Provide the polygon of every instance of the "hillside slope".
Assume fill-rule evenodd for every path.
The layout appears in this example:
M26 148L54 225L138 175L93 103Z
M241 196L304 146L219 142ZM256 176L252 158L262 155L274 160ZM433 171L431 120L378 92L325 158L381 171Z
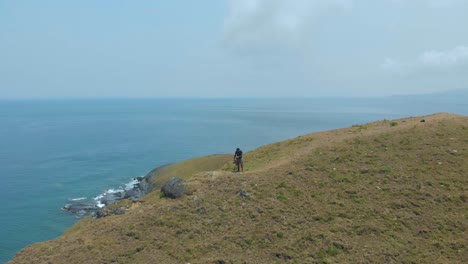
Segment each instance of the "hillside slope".
M168 177L183 171L189 190L188 195L176 200L161 198L158 190L145 196L142 203L123 202L118 205L129 208L125 214L96 219L90 218L83 219L57 239L29 246L18 253L12 263L433 263L465 263L468 258L467 240L468 158L468 117L448 114L438 114L429 116L389 121L385 120L336 130L310 134L259 148L245 155L245 166L248 170L242 174L233 173L229 156L211 156L192 161L167 166L161 175Z

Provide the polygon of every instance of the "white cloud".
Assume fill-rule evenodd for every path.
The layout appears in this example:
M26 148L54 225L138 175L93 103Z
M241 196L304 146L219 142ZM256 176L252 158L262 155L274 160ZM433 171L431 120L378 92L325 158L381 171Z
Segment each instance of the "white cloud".
M431 50L433 51L424 52L419 58L419 63L426 66L433 67L448 67L457 65L462 64L468 62L468 47L464 46L458 46L452 50L446 51L439 51Z
M429 0L429 6L435 8L441 8L452 7L452 6L468 2L468 1L464 0Z
M386 58L382 64L381 63L381 68L384 70L393 72L406 73L416 70L427 69L445 69L463 65L468 65L468 46L458 46L453 49L444 51L439 51L433 50L424 52L415 59L408 61L399 61L393 58Z
M418 4L418 5L422 4L431 8L447 8L452 7L456 5L467 3L468 3L468 0L390 0L391 2L399 4L411 3L412 4Z
M229 9L224 21L224 44L231 49L226 50L239 68L239 72L248 72L242 76L251 76L250 82L254 80L266 87L294 86L305 93L331 92L337 91L354 93L371 91L376 94L383 93L414 91L430 91L439 89L466 86L468 76L464 73L468 68L468 59L466 54L468 47L466 28L461 26L467 21L464 12L467 0L403 0L365 1L359 2L355 0L229 0ZM450 47L446 49L431 49L434 47ZM391 55L382 61L382 55ZM380 68L375 66L381 61Z
M256 45L260 45L271 42L280 43L299 41L310 32L315 23L315 19L325 12L336 11L340 12L350 9L352 5L352 0L251 0L229 0L229 14L225 21L225 36L227 41L231 44L245 46Z
M386 58L382 64L381 63L380 67L385 70L391 71L399 69L400 69L404 66L401 63L396 60L392 58Z

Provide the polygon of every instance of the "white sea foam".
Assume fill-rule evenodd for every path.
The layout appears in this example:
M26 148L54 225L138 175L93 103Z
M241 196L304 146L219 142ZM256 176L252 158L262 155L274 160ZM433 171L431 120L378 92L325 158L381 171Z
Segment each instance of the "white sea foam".
M117 189L109 189L104 192L93 198L96 202L96 206L100 208L102 208L106 206L106 204L102 202L104 198L105 201L106 196L115 194L119 193L123 193L132 189L137 185L140 181L135 178L132 178L132 180L126 184L124 186ZM72 201L77 201L87 199L86 197L82 197L78 198L70 199Z
M123 192L125 191L122 189L110 189L105 193L110 194L118 193Z
M132 179L132 181L131 181L125 185L124 189L128 191L129 190L133 189L139 182L137 179Z
M73 198L67 199L70 201L79 201L87 199L87 197L80 197L78 198Z
M108 190L93 198L93 199L97 201L98 200L99 200L103 199L106 195L120 193L125 191L122 189L108 189Z

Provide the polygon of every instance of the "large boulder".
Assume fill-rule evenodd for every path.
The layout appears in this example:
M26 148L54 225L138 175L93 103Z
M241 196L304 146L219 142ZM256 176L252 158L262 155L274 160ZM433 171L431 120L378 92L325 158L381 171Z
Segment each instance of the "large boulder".
M164 195L165 197L174 199L178 198L182 196L186 193L187 188L183 180L177 177L172 177L162 186L161 191Z

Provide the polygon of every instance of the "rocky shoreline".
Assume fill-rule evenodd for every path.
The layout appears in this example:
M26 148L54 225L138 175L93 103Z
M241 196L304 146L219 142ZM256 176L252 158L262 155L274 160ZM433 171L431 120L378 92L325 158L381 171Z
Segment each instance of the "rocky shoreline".
M110 189L94 198L90 199L85 198L71 199L62 209L70 213L74 214L78 219L86 216L97 216L102 208L115 203L120 200L127 199L134 201L139 201L141 197L152 191L151 179L157 172L157 170L165 166L161 166L149 172L145 176L134 178L124 187L117 189Z

